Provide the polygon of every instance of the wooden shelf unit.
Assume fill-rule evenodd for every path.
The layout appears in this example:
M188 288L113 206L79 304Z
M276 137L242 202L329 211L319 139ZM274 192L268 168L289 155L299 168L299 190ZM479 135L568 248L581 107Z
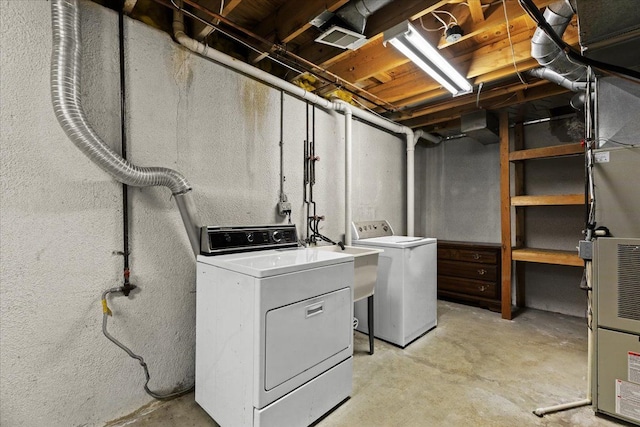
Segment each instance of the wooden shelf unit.
M511 197L511 206L548 206L571 205L583 205L585 200L584 194L567 194L563 195L537 195L515 196Z
M510 162L525 160L549 158L554 158L562 156L584 154L584 146L580 143L571 143L573 144L568 144L532 149L524 149L508 153Z
M584 194L538 195L525 195L524 174L524 165L526 160L545 159L585 154L582 143L574 143L531 149L524 149L524 130L521 123L514 128L514 152L510 148L508 115L507 111L502 111L500 117L501 218L502 249L501 300L501 311L503 319L512 319L513 315L511 282L513 265L515 260L516 292L516 306L520 307L524 306L524 297L525 279L523 262L530 262L581 267L585 264L578 256L577 251L568 251L526 247L524 231L525 227L524 212L526 207L537 206L559 206L582 205L586 202ZM515 246L512 247L512 207L515 208ZM515 170L513 185L513 196L510 167L513 163Z
M572 266L584 266L584 261L580 258L579 258L576 251L568 251L544 249L524 248L512 248L512 260L517 261L521 261Z

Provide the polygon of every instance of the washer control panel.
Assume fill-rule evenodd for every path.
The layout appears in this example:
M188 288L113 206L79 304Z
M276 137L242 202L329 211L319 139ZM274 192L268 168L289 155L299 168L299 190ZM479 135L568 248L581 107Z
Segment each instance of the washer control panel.
M201 227L201 255L216 255L250 251L258 250L284 248L296 247L299 245L295 224L288 224L284 225L250 226L207 226Z
M384 220L374 220L372 221L366 221L352 222L352 239L355 240L379 237L395 235L388 221Z

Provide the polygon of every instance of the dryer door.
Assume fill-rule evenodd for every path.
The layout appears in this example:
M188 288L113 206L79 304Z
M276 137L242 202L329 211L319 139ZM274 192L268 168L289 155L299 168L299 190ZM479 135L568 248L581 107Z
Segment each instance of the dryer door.
M265 390L270 390L338 353L350 347L351 305L351 288L345 288L268 311L266 315L265 356Z

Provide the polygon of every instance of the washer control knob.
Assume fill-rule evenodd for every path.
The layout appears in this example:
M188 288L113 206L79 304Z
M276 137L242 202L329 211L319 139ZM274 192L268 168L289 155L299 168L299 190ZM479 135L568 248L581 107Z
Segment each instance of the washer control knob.
M272 235L273 240L277 243L281 241L282 239L282 233L279 231L274 231Z
M251 243L254 241L254 236L252 232L248 232L246 235L247 240L250 244Z
M388 227L385 225L384 227L383 225L383 229L386 233L388 231Z

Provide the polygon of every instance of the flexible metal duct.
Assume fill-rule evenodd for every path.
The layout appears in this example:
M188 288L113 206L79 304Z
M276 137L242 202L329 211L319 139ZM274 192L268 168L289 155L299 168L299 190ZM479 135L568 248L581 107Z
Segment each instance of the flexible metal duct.
M58 121L68 137L88 158L119 181L127 185L140 187L153 186L166 186L171 190L176 200L192 246L195 253L199 253L199 229L197 225L194 205L191 196L191 186L181 174L171 169L159 167L140 167L132 164L113 151L95 132L88 123L80 99L80 72L81 58L79 12L77 0L51 0L53 45L51 67L51 94L54 111Z
M567 57L565 53L557 46L553 42L545 33L541 28L538 28L533 35L531 43L532 45L531 51L532 57L536 59L541 65L553 71L562 77L570 81L582 81L586 80L586 67L572 62ZM562 36L575 12L568 0L563 0L548 6L544 13L544 18L558 35ZM550 74L546 74L543 78L552 77L548 79L557 83L558 79Z

